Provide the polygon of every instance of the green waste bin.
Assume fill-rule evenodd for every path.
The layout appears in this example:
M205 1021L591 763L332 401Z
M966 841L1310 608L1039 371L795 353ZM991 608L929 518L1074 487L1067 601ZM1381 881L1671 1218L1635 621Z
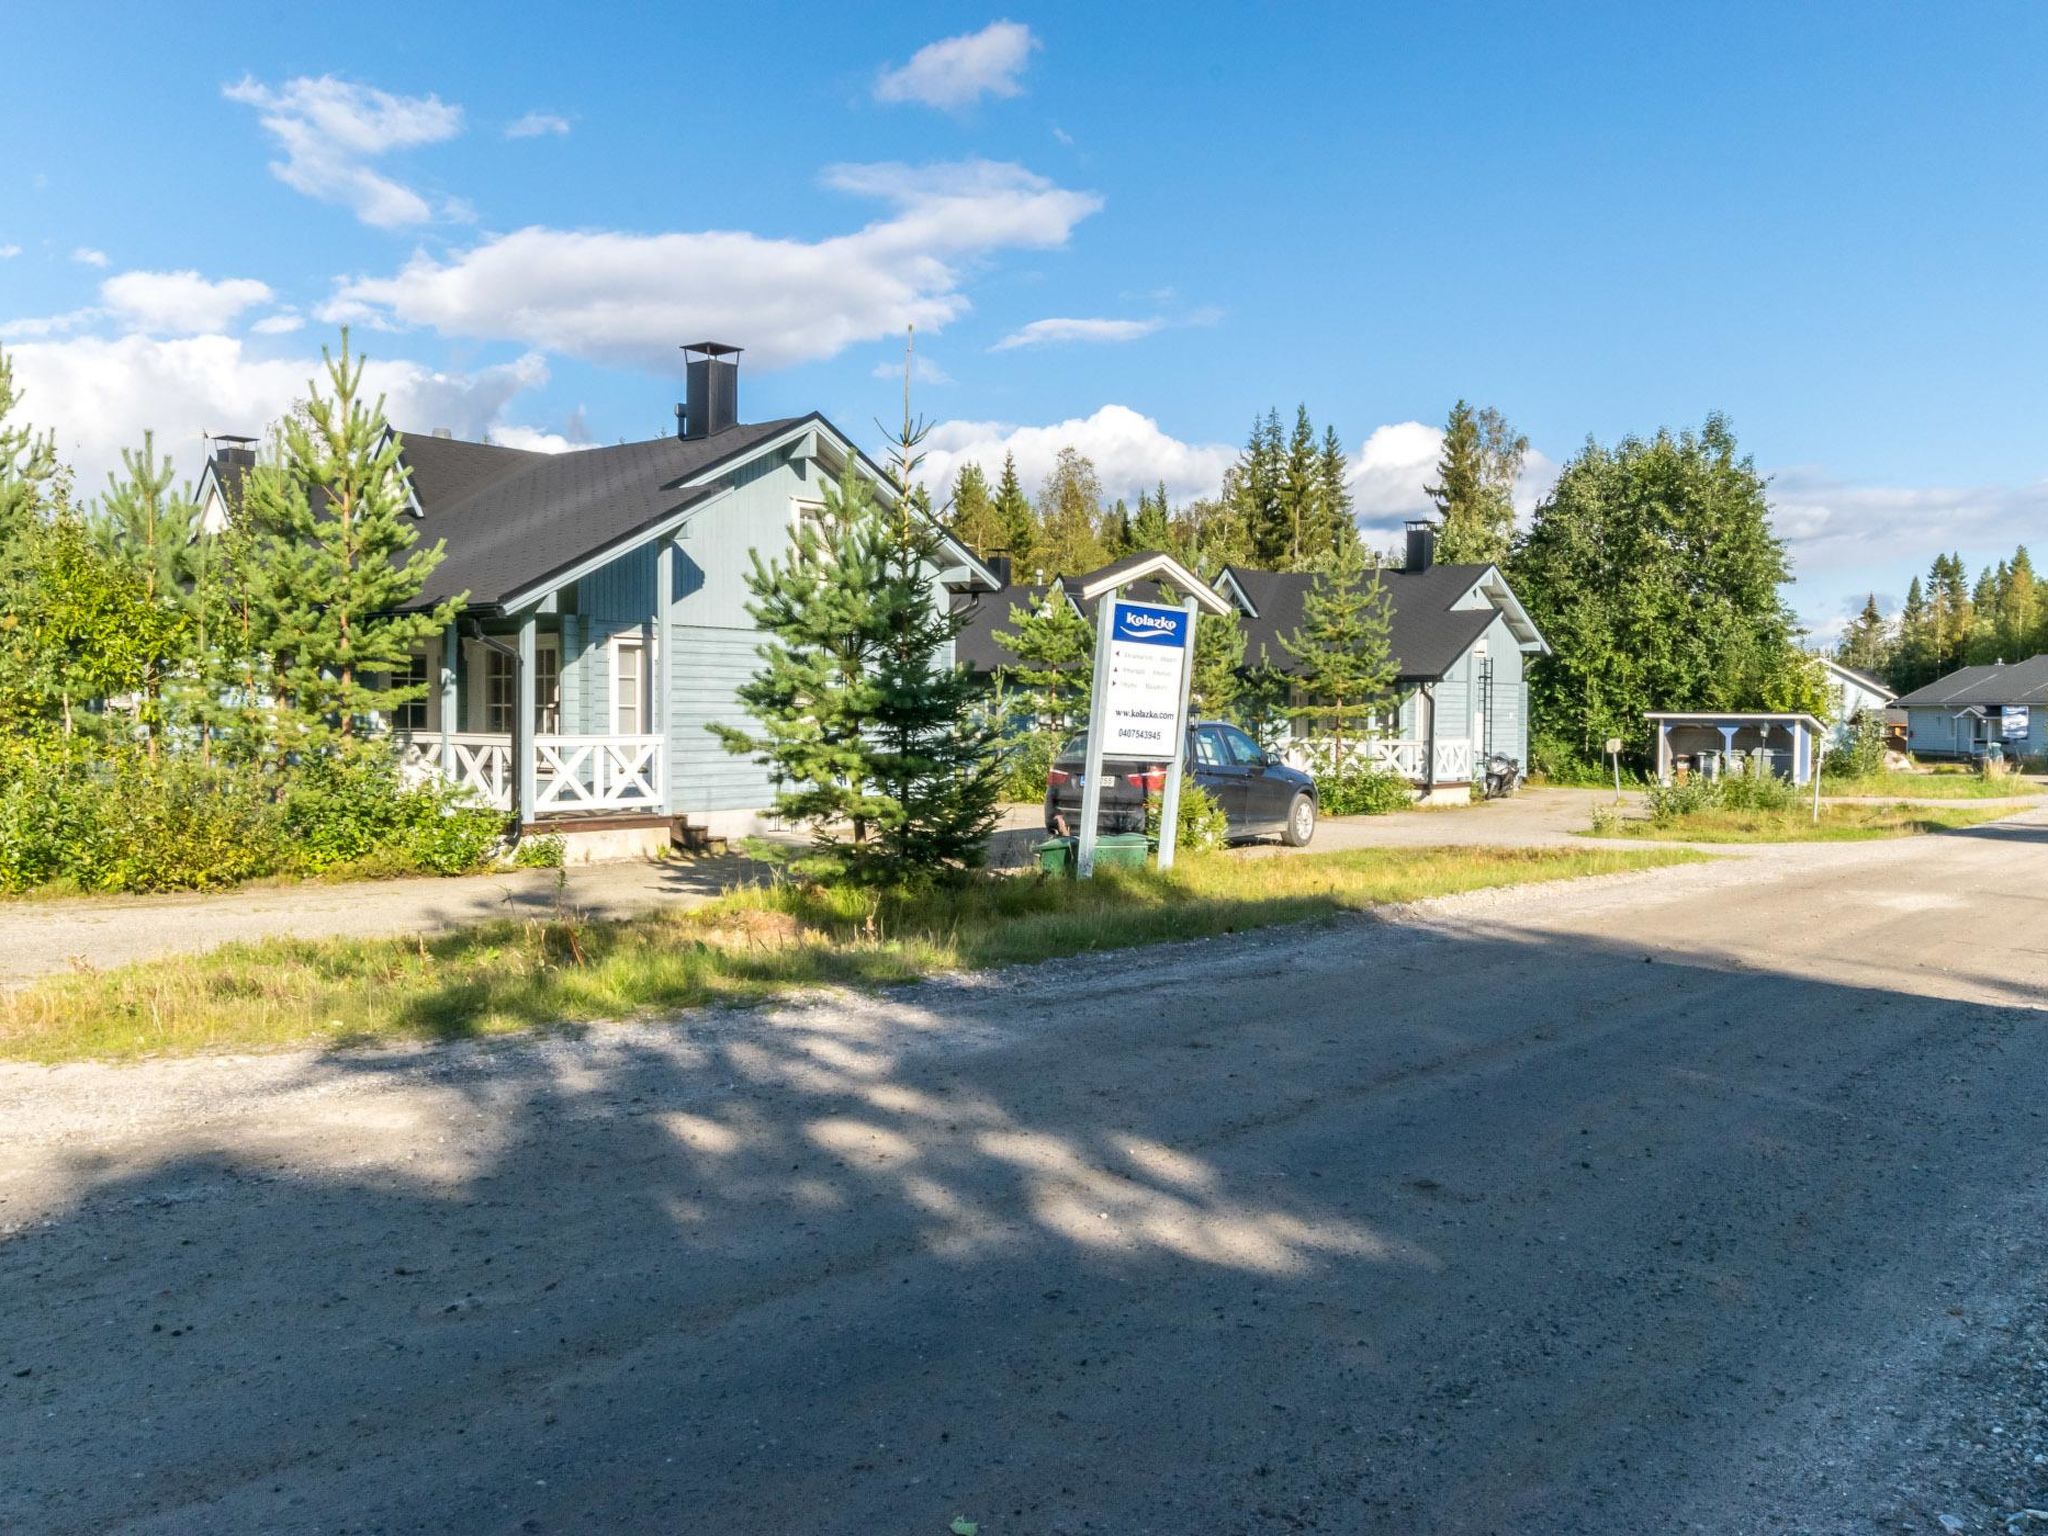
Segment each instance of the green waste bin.
M1046 873L1060 875L1073 875L1076 840L1071 837L1054 837L1038 845L1036 849L1039 867Z
M1095 862L1098 867L1143 868L1146 864L1150 847L1149 839L1142 833L1123 833L1099 836L1095 850Z
M1150 853L1150 840L1142 832L1099 835L1095 849L1095 863L1099 867L1144 868ZM1070 837L1048 839L1036 846L1039 867L1046 873L1072 876L1077 872L1078 838Z

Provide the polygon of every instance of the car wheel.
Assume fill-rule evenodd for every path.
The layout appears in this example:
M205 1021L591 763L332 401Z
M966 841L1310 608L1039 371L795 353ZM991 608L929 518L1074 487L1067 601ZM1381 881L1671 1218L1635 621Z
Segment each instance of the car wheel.
M1317 820L1316 806L1312 797L1305 794L1298 794L1290 805L1282 833L1283 840L1288 846L1299 847L1308 845L1312 838Z

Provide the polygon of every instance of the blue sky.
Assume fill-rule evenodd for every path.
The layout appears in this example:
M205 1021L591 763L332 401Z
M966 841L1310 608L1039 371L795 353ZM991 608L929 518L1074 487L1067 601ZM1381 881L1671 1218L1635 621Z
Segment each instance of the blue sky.
M1822 631L1872 588L1892 601L1938 546L1983 563L2030 536L2048 494L2041 403L2045 12L2037 7L1225 7L608 7L601 13L513 4L349 8L37 7L11 23L19 58L0 115L0 337L90 485L145 424L195 469L201 430L255 430L298 391L320 344L350 318L402 423L549 445L656 435L671 426L676 343L708 336L748 346L742 410L753 419L820 408L857 433L891 410L902 323L918 320L938 468L1013 446L1030 474L1068 440L1097 457L1113 489L1162 476L1183 495L1208 490L1255 411L1306 401L1359 458L1359 504L1376 528L1415 508L1444 412L1458 395L1499 407L1534 443L1527 494L1582 443L1726 413L1767 472L1800 569L1793 602Z

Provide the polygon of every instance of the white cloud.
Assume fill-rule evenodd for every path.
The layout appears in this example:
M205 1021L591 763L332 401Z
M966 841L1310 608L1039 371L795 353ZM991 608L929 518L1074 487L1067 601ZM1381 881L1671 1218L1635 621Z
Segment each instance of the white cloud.
M436 212L422 195L370 168L369 162L388 152L445 141L462 132L462 111L432 96L402 97L362 84L327 76L294 78L275 91L249 78L223 88L225 98L258 109L262 124L282 148L285 158L269 165L274 177L307 196L347 206L365 223L385 228L427 222ZM443 215L462 210L443 204Z
M960 288L962 266L1005 248L1048 248L1063 244L1078 221L1102 206L1099 196L1063 189L1017 165L970 161L917 167L895 164L834 166L824 174L827 186L889 203L889 214L851 233L809 242L728 230L645 234L532 227L497 237L443 260L421 252L393 276L345 281L318 314L322 320L426 326L448 335L510 340L603 363L672 371L676 344L709 337L745 346L749 364L769 368L831 357L851 344L901 332L906 323L934 331L970 307Z
M0 245L0 260L12 259L21 255L22 247L17 244Z
M501 423L490 428L490 441L503 446L553 454L577 450L592 445L573 441L565 435L527 426Z
M102 268L109 264L109 259L105 252L91 247L80 246L71 251L71 259L77 263Z
M1017 426L1001 422L947 421L935 427L926 441L925 479L934 489L949 488L962 463L977 462L993 477L1007 453L1015 455L1020 480L1034 494L1063 447L1073 447L1093 461L1107 495L1131 498L1163 481L1171 498L1184 499L1215 494L1238 449L1226 444L1188 444L1165 433L1156 421L1124 405L1108 403L1089 416L1045 426Z
M244 310L272 299L272 289L258 280L242 278L209 281L193 270L168 272L130 271L109 279L100 286L102 305L136 330L159 333L188 334L225 330Z
M303 328L306 320L296 310L285 308L258 320L250 328L253 333L261 335L275 335L288 334Z
M913 358L912 382L937 386L953 385L956 381L928 356L918 355ZM871 378L900 383L904 373L902 361L898 359L879 361L871 371Z
M1435 508L1425 489L1436 477L1443 436L1440 428L1412 420L1375 427L1352 457L1349 483L1354 501L1354 515L1361 526L1375 532L1389 532L1409 518L1434 515ZM1519 519L1525 522L1556 480L1560 466L1539 450L1528 450L1512 496Z
M969 106L985 95L1008 98L1023 94L1018 77L1040 44L1028 26L1001 19L974 33L946 38L922 47L903 66L883 69L875 82L874 97L882 102L916 102L950 111Z
M508 125L504 130L506 138L513 139L533 138L549 135L567 135L571 130L569 119L557 114L538 111L530 111Z
M1167 323L1162 319L1070 318L1055 317L1033 321L998 341L991 350L996 351L1072 342L1109 343L1132 341L1154 334Z
M24 396L22 419L55 431L60 454L75 468L82 491L95 493L119 462L120 449L138 445L145 429L155 430L160 449L174 457L181 476L197 475L206 432L258 433L308 393L308 382L323 375L318 355L275 359L252 355L238 338L218 334L161 340L137 334L111 339L92 337L25 343L9 349ZM385 395L387 414L396 425L420 432L444 425L463 437L480 439L492 430L509 402L546 382L549 373L542 358L531 356L464 374L440 370L406 359L372 357L365 370L366 387Z

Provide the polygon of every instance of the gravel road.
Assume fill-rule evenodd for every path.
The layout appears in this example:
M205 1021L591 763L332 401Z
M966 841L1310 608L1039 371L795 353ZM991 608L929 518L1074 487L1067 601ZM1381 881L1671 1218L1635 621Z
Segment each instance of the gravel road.
M2037 814L1968 833L1881 844L1816 845L1702 867L1453 899L1392 914L776 1008L428 1051L0 1071L0 1531L943 1533L956 1515L1011 1533L1454 1532L2048 1532L2048 1331L2047 819Z

